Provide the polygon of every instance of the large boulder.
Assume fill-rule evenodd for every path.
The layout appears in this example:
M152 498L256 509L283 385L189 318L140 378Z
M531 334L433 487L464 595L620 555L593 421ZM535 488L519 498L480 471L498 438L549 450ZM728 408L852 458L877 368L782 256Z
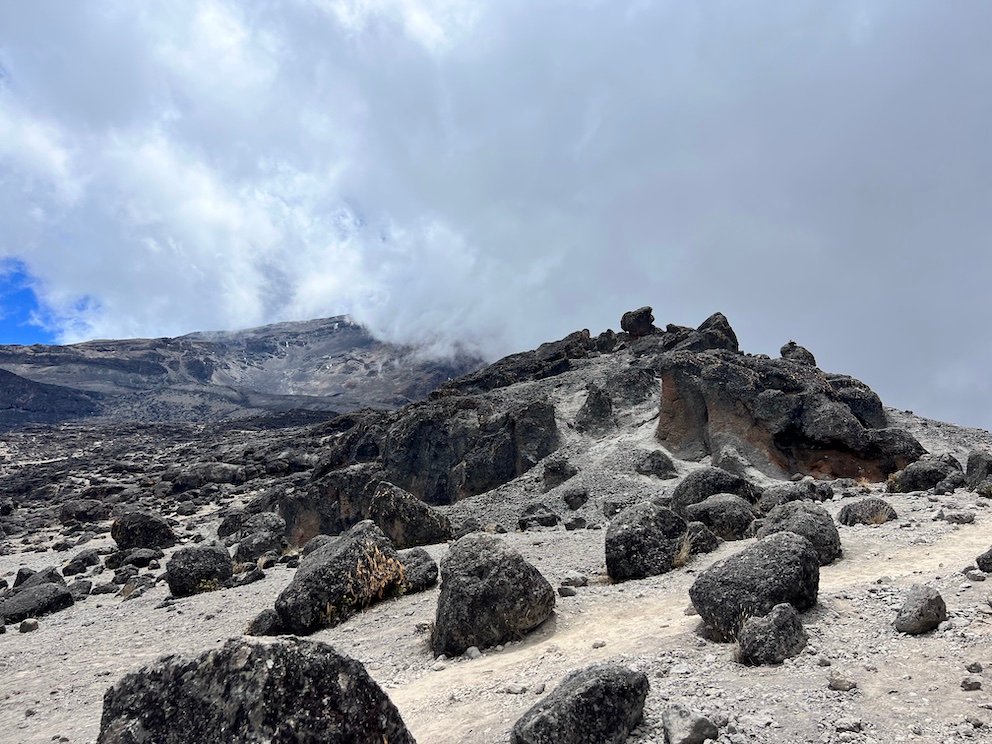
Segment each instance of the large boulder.
M859 388L850 384L839 385L813 365L784 359L772 359L750 356L723 349L673 351L657 355L655 365L662 378L662 394L657 436L661 443L678 458L695 460L732 446L750 465L772 477L788 477L798 472L827 478L850 477L879 481L919 458L925 450L906 430L874 427L881 420L866 421L860 404L844 392Z
M691 547L687 539L687 524L683 519L670 510L651 502L642 502L623 510L611 519L605 538L605 552L607 572L612 580L619 581L644 578L665 573L687 561Z
M223 647L195 656L168 656L125 676L105 693L98 744L186 744L190 742L236 742L242 744L353 744L359 742L414 744L397 709L369 675L362 664L326 644L296 638L262 641L241 638L229 640Z
M713 467L704 467L691 472L676 486L671 499L671 509L682 516L689 505L701 502L711 496L722 493L737 495L749 502L755 502L758 497L758 490L747 480L722 469Z
M458 656L472 646L483 648L518 639L544 622L553 613L556 595L550 584L536 568L500 539L484 534L470 534L454 542L440 565L441 587L431 645L434 655Z
M348 532L307 556L301 563L293 579L277 598L275 608L288 632L303 635L337 624L361 609L389 597L402 593L404 582L403 567L390 541L373 522L363 521L351 528Z
M930 586L917 584L911 587L893 623L896 630L900 632L912 635L918 635L931 631L947 618L946 604L937 590Z
M992 573L992 547L991 547L976 558L976 564L979 570L988 573Z
M28 618L35 618L64 609L74 604L74 599L69 589L63 584L45 582L34 585L20 587L0 597L0 624L16 623Z
M267 531L258 531L244 535L235 549L234 561L240 564L248 564L255 563L259 558L268 553L281 554L287 545L287 540L284 534Z
M710 496L700 502L688 505L685 509L686 520L697 521L707 526L718 537L724 540L738 540L743 538L754 521L755 515L752 505L746 500L737 495L723 493Z
M577 430L592 433L600 433L613 427L615 423L613 416L613 404L608 392L595 383L590 383L587 388L587 397L576 416L575 423Z
M437 564L424 548L417 547L398 552L397 556L404 569L404 585L403 590L405 594L410 594L424 591L436 585L439 571Z
M691 601L701 618L715 636L728 639L736 638L744 622L749 618L767 615L775 606L784 602L791 604L799 611L807 610L815 604L819 586L819 556L807 539L790 532L781 532L769 536L708 568L696 579L689 591Z
M176 544L176 537L168 522L161 516L145 511L132 511L122 515L115 520L111 528L111 535L121 550L129 550L135 548L163 548L170 547Z
M791 340L780 348L780 354L782 358L790 361L815 367L816 363L814 355L807 349Z
M838 520L842 525L851 526L859 524L872 525L877 525L897 519L897 514L894 508L883 499L875 497L870 497L844 504L838 514Z
M399 487L384 481L378 485L373 494L369 505L368 518L377 524L398 549L445 542L451 538L451 527L447 517Z
M980 450L974 450L969 453L967 462L966 475L966 483L967 487L973 490L986 481L992 480L992 453Z
M568 674L558 687L529 709L514 725L511 739L513 744L581 744L587 742L599 744L622 744L641 720L649 683L646 675L616 663L594 665Z
M917 491L923 491L933 488L950 476L962 471L960 464L951 457L928 457L912 463L890 477L888 483L888 491L902 493Z
M740 661L747 664L762 665L780 664L786 659L798 655L805 647L808 640L798 612L791 604L783 603L775 606L766 616L748 618L743 624L738 637Z
M643 451L636 456L634 466L636 472L643 475L653 476L665 480L677 477L677 469L671 458L661 450L656 449L651 451Z
M233 576L233 562L226 548L221 545L214 544L185 547L175 552L166 564L166 580L172 594L176 597L190 596L194 594L218 589Z
M821 566L828 565L842 555L841 541L837 528L831 516L823 507L808 501L794 501L777 506L768 513L756 535L760 539L772 534L785 531L792 532L806 538L815 548Z

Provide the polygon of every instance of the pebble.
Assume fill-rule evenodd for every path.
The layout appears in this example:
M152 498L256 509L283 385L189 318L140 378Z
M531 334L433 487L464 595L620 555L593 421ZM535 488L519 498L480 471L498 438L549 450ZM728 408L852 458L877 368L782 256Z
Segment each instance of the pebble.
M844 677L835 672L830 675L828 682L828 685L830 689L838 691L850 691L857 688L857 682Z
M965 691L976 691L982 689L982 682L977 677L969 676L963 679L961 683L961 689Z
M39 626L38 620L30 618L22 621L19 626L19 632L26 633L38 630Z

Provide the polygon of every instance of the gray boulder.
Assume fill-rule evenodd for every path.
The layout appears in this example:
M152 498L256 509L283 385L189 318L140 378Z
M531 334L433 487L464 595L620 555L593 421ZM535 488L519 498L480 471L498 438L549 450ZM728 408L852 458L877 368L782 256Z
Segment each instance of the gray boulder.
M757 501L758 491L749 481L719 468L705 467L691 472L676 486L671 498L671 509L681 516L685 514L685 509L691 504L699 503L709 497L721 493L737 495L751 503Z
M687 525L683 519L670 510L651 502L641 502L623 510L611 520L605 536L605 553L607 572L613 581L623 581L642 578L666 573L688 558ZM683 550L686 554L680 555Z
M363 742L415 743L396 708L365 670L362 664L328 645L295 638L261 642L243 638L229 640L223 647L195 656L167 656L124 677L105 693L98 744L187 744L191 742L235 742L241 744L353 744Z
M961 465L950 456L924 458L910 464L890 477L887 485L889 492L903 493L917 491L924 491L935 487L950 476L961 473Z
M94 499L73 499L63 503L59 511L59 519L62 524L67 524L73 522L82 522L87 523L101 521L110 518L110 506L101 501Z
M645 306L634 310L625 312L621 319L621 329L632 337L636 338L652 334L657 330L654 325L653 309L649 306Z
M923 634L934 629L942 622L947 619L946 604L937 590L930 586L917 584L911 587L902 606L898 612L893 624L897 631L913 635Z
M991 547L976 558L976 564L979 570L988 573L992 573L992 547Z
M816 367L816 361L814 355L804 347L791 340L780 349L780 354L783 359L802 364Z
M271 552L281 554L287 546L287 540L284 534L267 531L251 532L243 537L235 548L234 561L240 564L246 564L255 563L261 556Z
M724 542L712 532L707 526L700 522L689 522L687 526L687 539L689 543L691 555L705 554L714 551Z
M71 591L63 584L47 582L31 586L23 586L4 595L0 600L0 623L7 624L19 622L28 618L35 618L67 608L75 603Z
M424 591L436 585L438 578L438 565L424 548L417 547L402 551L397 554L398 558L404 569L404 594L410 594Z
M756 517L750 503L741 497L731 494L715 494L697 503L688 505L684 511L687 520L700 522L710 528L715 535L724 540L738 540L744 537Z
M777 506L794 501L798 501L810 498L810 494L797 483L791 482L774 484L764 489L756 502L756 509L759 514L766 514Z
M369 520L357 524L337 539L308 555L301 563L293 579L277 598L275 608L288 632L303 635L338 624L363 608L387 598L402 593L404 580L403 567L391 543L377 526Z
M897 519L896 510L888 502L876 497L870 497L855 502L844 504L838 514L838 520L842 525L851 526L859 524L876 525Z
M587 397L576 416L575 424L577 430L592 433L599 433L612 428L615 424L613 417L613 403L608 393L601 387L591 382L587 389Z
M988 480L992 479L992 453L979 450L974 450L968 455L966 474L966 484L968 488L974 489L984 482Z
M616 663L594 665L568 674L558 687L529 709L514 725L511 738L512 744L583 744L590 741L599 744L622 744L641 720L649 683L646 675Z
M111 529L111 535L121 550L129 550L135 548L163 548L170 547L176 544L176 537L168 522L160 516L146 511L132 511L122 515L115 520Z
M553 511L545 504L539 502L530 504L524 509L518 520L518 526L521 532L541 527L555 527L560 523L561 519L559 515Z
M660 449L640 453L635 460L634 468L637 473L644 475L654 476L662 479L669 479L677 477L677 473L675 464L669 456Z
M719 731L716 725L707 718L682 706L675 706L666 709L662 715L662 723L664 730L666 744L704 744L708 741L718 739Z
M220 589L233 575L233 562L225 546L213 544L185 547L175 552L166 564L166 581L174 597L190 596L194 594Z
M388 482L382 482L376 488L370 501L368 513L368 518L375 522L398 549L445 542L451 539L452 533L450 524L447 517L403 489Z
M519 638L540 625L552 614L555 603L555 593L549 582L516 551L497 538L483 534L469 534L452 544L440 567L442 581L431 645L434 655L458 656L473 645L481 649Z
M749 618L744 622L738 637L740 659L743 663L757 665L767 665L780 664L786 659L798 655L807 644L807 637L798 612L791 604L784 603L775 606L766 616Z
M747 618L765 616L777 605L786 602L803 612L816 604L819 582L819 560L816 550L807 539L790 532L781 532L769 536L708 568L696 579L689 591L691 601L703 621L718 638L735 639Z
M83 573L90 567L100 564L100 554L98 550L90 548L79 552L63 567L62 572L63 576L69 576Z
M793 501L776 507L768 513L755 536L760 539L772 534L785 531L792 532L806 538L813 546L817 552L821 566L828 565L842 555L841 541L837 528L831 516L822 506L806 501Z

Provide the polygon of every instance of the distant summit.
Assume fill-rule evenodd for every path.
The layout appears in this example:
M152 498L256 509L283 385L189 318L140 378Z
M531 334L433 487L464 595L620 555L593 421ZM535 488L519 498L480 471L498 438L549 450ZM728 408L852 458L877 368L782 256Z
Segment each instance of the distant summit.
M0 426L7 428L30 422L49 423L93 416L130 421L214 421L296 410L345 412L365 407L392 409L423 398L444 382L481 366L482 360L468 356L445 360L428 359L415 348L376 341L367 330L344 316L316 320L282 323L233 332L198 332L176 338L99 340L66 346L0 345L0 370L13 374L0 377Z

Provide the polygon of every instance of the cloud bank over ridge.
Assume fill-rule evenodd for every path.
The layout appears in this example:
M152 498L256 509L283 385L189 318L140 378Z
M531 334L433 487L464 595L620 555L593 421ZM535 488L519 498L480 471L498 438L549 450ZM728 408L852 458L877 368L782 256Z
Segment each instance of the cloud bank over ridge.
M63 339L164 335L349 313L386 339L445 345L460 342L494 355L529 347L587 324L595 331L613 325L625 308L650 302L660 322L697 323L717 309L727 313L748 350L773 353L791 337L811 347L824 367L860 375L891 403L959 421L992 426L990 235L992 216L991 10L985 5L900 2L695 3L632 1L293 0L287 3L210 1L146 5L122 1L102 3L9 3L0 10L0 257L18 261L33 279L45 322Z

